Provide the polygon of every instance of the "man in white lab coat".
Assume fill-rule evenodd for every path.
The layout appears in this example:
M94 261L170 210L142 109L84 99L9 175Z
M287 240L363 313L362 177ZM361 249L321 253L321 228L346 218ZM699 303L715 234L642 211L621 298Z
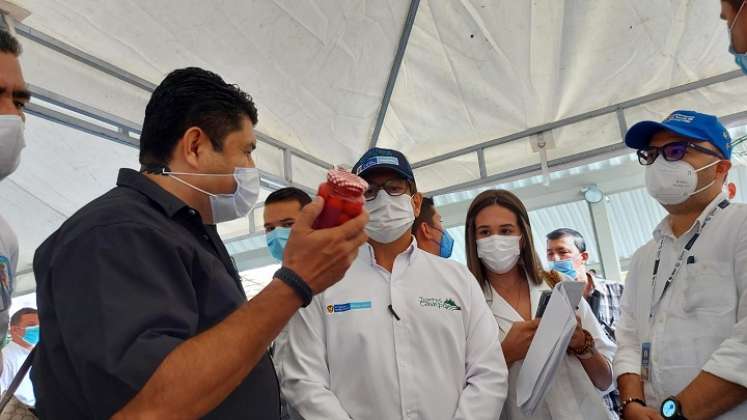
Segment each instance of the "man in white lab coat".
M721 191L731 165L731 141L728 133L715 116L689 111L675 111L662 123L647 121L636 124L626 134L625 143L637 151L640 163L645 166L646 187L650 195L662 204L668 215L654 231L652 239L637 251L632 259L622 303L622 315L617 327L618 350L615 361L624 419L747 419L747 308L747 206L731 203Z
M352 169L369 182L366 205L370 218L366 229L370 239L361 249L358 257L339 284L316 297L310 306L298 312L289 325L289 345L284 347L282 381L282 392L306 420L338 419L375 420L414 419L435 420L458 419L498 419L507 393L507 370L502 353L496 324L477 283L465 266L420 250L411 234L412 223L419 211L422 198L417 192L412 170L405 156L393 150L375 148L368 151Z
M21 53L21 47L18 41L6 31L0 30L0 181L11 175L17 168L20 162L21 152L25 146L24 135L24 107L31 97L25 83L18 58ZM12 291L14 287L18 260L18 243L16 235L6 220L0 214L0 338L5 337L7 332Z

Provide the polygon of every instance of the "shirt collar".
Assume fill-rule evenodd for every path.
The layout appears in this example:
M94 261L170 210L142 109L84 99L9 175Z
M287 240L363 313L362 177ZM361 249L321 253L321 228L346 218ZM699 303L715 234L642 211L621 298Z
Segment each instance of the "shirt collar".
M410 245L403 252L399 254L397 258L404 256L407 258L408 265L412 263L415 254L417 249L417 242L414 236L412 236L412 241ZM363 245L365 251L361 253L364 257L369 265L374 266L376 265L375 255L373 247L369 243Z
M27 349L19 344L11 340L8 344L8 346L13 346L17 348L17 349L25 354L30 354L31 350L32 349Z
M488 283L483 290L486 300L494 316L498 317L511 322L523 321L523 319L513 307L509 304L494 290L492 286ZM528 277L530 297L530 313L533 320L537 309L542 292L546 290L553 290L544 282L536 284Z
M595 277L588 273L586 273L587 277L587 279L591 279L593 286L593 290L597 291L601 294L607 297L608 293L606 286L605 288L604 286L604 282L600 279Z
M682 236L686 235L699 228L708 216L711 211L723 201L728 199L723 192L717 195L700 214L693 224ZM658 241L665 237L668 237L674 239L674 235L671 229L670 218L668 214L657 226L654 230L653 234L654 238Z
M122 168L119 172L117 183L118 186L134 189L147 197L153 202L163 209L164 213L169 217L172 218L183 209L189 207L187 204L172 194L168 192L139 172L128 168Z

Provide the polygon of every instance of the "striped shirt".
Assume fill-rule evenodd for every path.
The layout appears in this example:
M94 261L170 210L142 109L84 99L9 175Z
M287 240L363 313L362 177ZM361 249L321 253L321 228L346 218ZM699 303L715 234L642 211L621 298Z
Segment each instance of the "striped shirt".
M594 289L590 296L586 298L600 324L609 337L614 341L615 339L615 324L620 316L620 305L624 288L621 283L608 281L603 279L596 278L592 278L594 285ZM604 398L605 403L610 411L610 417L617 420L620 406L619 393L615 390L606 395Z

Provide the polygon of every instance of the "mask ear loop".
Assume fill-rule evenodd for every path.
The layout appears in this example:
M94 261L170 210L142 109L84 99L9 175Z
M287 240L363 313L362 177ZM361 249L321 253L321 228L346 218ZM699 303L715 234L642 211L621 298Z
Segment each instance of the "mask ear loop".
M703 187L695 191L688 196L693 196L698 194L706 190L715 184L715 177L710 183ZM722 161L723 160L717 160L700 168L694 171L697 173L701 171L709 168L716 165Z
M235 174L207 174L195 173L173 172L169 170L169 168L164 166L160 168L160 172L151 172L160 175L168 176L192 188L209 196L214 197L231 196L234 194L217 194L211 193L199 188L176 176L177 175L205 176L235 176Z
M217 195L206 191L187 182L187 181L183 180L176 176L172 175L169 173L164 172L163 175L169 176L177 181L194 189L202 193L212 197L216 197Z
M735 17L732 23L729 28L730 37L731 39L731 34L735 25L739 18L742 10L747 2L747 0L746 0L744 1L743 1L740 7L735 15ZM732 45L733 47L733 40L730 39Z

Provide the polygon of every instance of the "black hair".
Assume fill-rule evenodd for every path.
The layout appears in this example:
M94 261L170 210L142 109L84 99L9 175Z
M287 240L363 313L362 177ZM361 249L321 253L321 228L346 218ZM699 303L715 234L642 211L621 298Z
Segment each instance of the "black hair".
M293 201L297 201L302 208L309 204L312 200L308 194L302 190L294 187L286 187L273 192L265 199L265 205L280 202Z
M587 250L586 243L582 235L577 231L573 229L567 228L561 228L553 231L546 235L547 240L555 240L560 239L566 237L571 237L578 251L582 253Z
M721 1L725 1L730 4L733 8L735 12L738 11L744 1L745 0L723 0Z
M419 216L416 217L411 230L412 234L415 234L422 223L425 223L432 226L433 220L435 213L435 209L434 200L429 197L423 197Z
M140 163L144 166L158 166L167 164L176 145L189 127L199 127L208 135L215 150L221 151L226 136L233 131L240 130L243 118L248 117L253 125L257 124L257 110L251 96L244 92L235 85L228 84L215 73L195 67L190 67L172 71L154 91L147 105L140 140Z
M8 53L12 54L17 57L21 55L22 51L22 48L18 40L13 35L6 31L0 29L0 52L4 53Z
M33 314L38 314L38 312L35 308L26 307L19 310L13 314L10 320L10 325L12 326L16 326L20 324L21 319L24 315Z

